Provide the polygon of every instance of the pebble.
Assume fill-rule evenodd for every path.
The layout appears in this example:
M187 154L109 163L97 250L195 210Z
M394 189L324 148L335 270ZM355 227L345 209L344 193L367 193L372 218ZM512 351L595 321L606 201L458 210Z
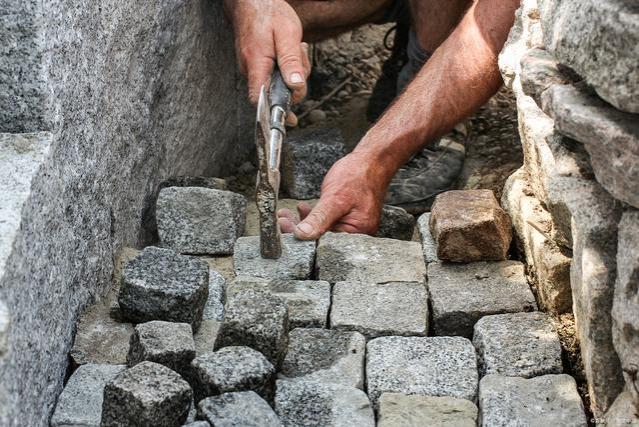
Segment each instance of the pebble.
M265 400L253 391L247 391L243 392L233 392L207 398L199 402L198 407L198 418L208 421L212 426L231 427L281 427L281 424L277 416Z
M414 217L403 209L403 208L385 205L382 210L382 214L379 228L376 234L376 237L388 238L408 241L412 240L414 230L416 221Z
M304 241L298 240L291 234L285 234L281 235L282 243L282 256L277 259L265 259L260 256L259 236L240 237L235 244L234 265L236 275L250 276L271 279L295 279L302 280L309 279L312 273L314 259L316 250L314 241Z
M399 393L383 393L379 400L379 414L378 427L420 427L427 426L450 427L473 427L477 426L478 408L474 403L468 400L451 397L444 397L413 395L407 395Z

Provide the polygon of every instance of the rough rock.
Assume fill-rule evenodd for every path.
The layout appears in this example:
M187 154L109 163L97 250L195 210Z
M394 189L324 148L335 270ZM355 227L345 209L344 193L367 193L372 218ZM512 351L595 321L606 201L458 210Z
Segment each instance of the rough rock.
M419 242L410 242L379 238L358 234L334 233L327 233L320 239L317 250L316 267L318 278L333 283L340 281L357 281L373 283L396 282L424 282L426 272L422 251Z
M215 352L208 353L197 357L191 362L190 380L193 387L195 402L199 402L207 397L230 392L253 391L269 402L273 399L276 372L274 367L263 354L248 347L233 346L223 348Z
M247 200L242 195L231 192L199 187L167 187L160 191L156 206L156 213L159 237L163 245L181 253L190 254L208 254L215 255L232 254L235 242L244 232Z
M201 321L203 310L208 297L208 265L201 259L177 254L171 250L152 247L147 247L133 260L126 265L123 272L122 282L118 299L123 314L129 319L135 322L144 322L154 320L189 323L196 331Z
M244 392L238 392L226 393L219 396L211 397L202 400L198 405L198 418L206 420L213 426L246 427L281 427L281 424L277 416L265 400L251 390Z
M613 427L630 426L635 427L639 425L639 414L631 392L626 390L619 395L609 409L604 418L604 422L606 426Z
M379 228L375 236L377 237L411 241L416 222L414 216L410 214L400 207L385 205L382 210Z
M237 276L229 288L229 293L250 289L264 291L285 299L288 305L289 319L289 329L300 328L326 327L330 302L331 287L329 283L324 281L298 280L272 280L243 276Z
M290 197L297 199L311 199L319 197L321 185L325 175L334 163L346 154L344 142L339 129L315 129L308 131L303 131L299 133L292 133L285 141L282 147L282 187Z
M179 176L170 178L160 183L159 188L160 190L168 187L198 187L219 190L225 191L229 189L226 180L220 178L210 177Z
M203 310L202 319L205 320L214 320L221 321L224 316L224 304L226 296L226 280L222 275L212 268L209 268L208 293L208 297Z
M277 367L282 363L288 343L288 309L285 299L263 292L248 290L229 295L225 307L225 317L219 332L216 344L217 349L228 346L245 346L250 347L262 353Z
M144 361L149 361L161 364L179 373L184 373L195 356L195 346L191 325L184 323L175 323L160 321L153 321L137 325L130 339L130 346L127 361L130 367Z
M557 62L555 58L543 48L536 48L525 51L520 61L521 66L520 71L520 83L524 94L530 97L539 103L541 94L547 89L553 85L557 84L562 85L575 83L581 80L581 77L576 74L573 70Z
M421 242L422 243L422 247L424 259L427 265L434 262L440 262L440 261L437 255L437 245L430 231L430 212L421 215L418 219L417 224Z
M523 264L516 261L482 262L467 264L430 264L429 269L429 282L428 286L431 300L433 327L435 335L460 335L468 338L472 337L474 324L483 316L494 314L533 311L537 309L536 303L525 277Z
M478 375L474 349L470 340L460 337L381 337L370 341L367 346L367 358L366 373L368 394L376 408L378 404L378 400L383 393L391 392L437 396L449 396L474 401L477 394Z
M187 417L192 397L192 392L189 384L176 373L163 365L144 361L123 372L106 384L104 395L101 426L106 427L128 425L148 425L169 427L183 424Z
M80 367L72 374L58 399L55 410L50 423L51 427L59 427L73 425L93 426L97 427L101 423L103 395L106 384L126 369L126 365L87 364Z
M368 398L364 392L356 388L334 383L326 383L311 381L300 381L278 380L275 402L275 409L284 427L307 425L352 426L371 427L375 426L374 414Z
M417 282L393 282L378 284L364 282L347 281L335 283L333 291L333 299L330 316L330 325L332 329L357 331L369 338L391 335L396 336L426 336L428 331L428 296L425 284Z
M365 337L357 332L330 330L315 328L308 329L298 328L290 331L288 350L280 371L281 376L288 379L309 380L323 382L335 383L363 389L364 385L364 364L366 341Z
M383 393L379 400L379 414L378 427L422 427L428 425L447 427L473 427L477 426L478 409L475 404L467 400L450 397L444 397L413 395L408 395L397 393Z
M546 314L538 312L531 313L516 313L486 316L481 319L475 324L473 342L477 352L480 375L497 374L507 376L528 378L548 374L561 374L563 370L561 355L562 350L558 335L552 322Z
M575 381L571 376L563 375L547 375L530 379L493 375L489 375L480 380L479 391L480 425L491 426L511 426L516 419L518 425L539 425L588 426L581 399L578 393Z
M430 225L431 233L437 243L437 254L440 259L455 262L467 262L491 260L505 260L512 237L511 224L510 219L500 206L491 190L455 190L439 194L436 198L431 210Z
M302 280L310 278L312 272L315 255L315 241L299 241L291 234L285 234L281 235L282 243L282 256L277 259L265 259L260 256L259 236L242 237L237 240L234 252L234 266L236 275L250 276L273 279L297 279Z

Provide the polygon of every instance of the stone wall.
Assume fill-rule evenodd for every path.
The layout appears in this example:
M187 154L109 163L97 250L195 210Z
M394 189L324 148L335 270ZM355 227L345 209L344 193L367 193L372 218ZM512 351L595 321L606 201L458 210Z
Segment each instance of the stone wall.
M593 415L599 419L606 417L610 425L621 425L625 421L638 421L639 402L637 373L639 366L639 114L639 7L626 0L588 0L577 2L566 0L524 0L506 46L500 57L500 67L506 83L516 93L521 137L525 157L524 166L509 179L502 202L513 218L519 242L536 283L538 298L544 308L556 314L574 311Z
M221 11L221 2L206 0L172 0L123 2L118 0L9 0L0 2L0 425L46 425L65 376L76 320L83 307L103 295L111 282L113 262L121 248L138 244L144 212L153 201L159 181L174 175L223 175L246 157L252 145L252 114L236 71L231 31Z

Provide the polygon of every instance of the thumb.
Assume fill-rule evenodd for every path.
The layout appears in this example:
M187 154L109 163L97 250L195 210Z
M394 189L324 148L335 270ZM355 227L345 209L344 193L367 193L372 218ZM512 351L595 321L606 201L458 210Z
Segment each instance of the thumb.
M349 209L341 205L336 204L329 201L320 200L303 221L298 224L294 231L295 237L301 240L316 240L326 232L332 228L333 224L347 214Z
M284 30L275 32L275 43L278 66L287 85L293 92L293 101L297 102L304 98L307 93L305 61L303 57L304 53L301 43L301 31L295 30Z

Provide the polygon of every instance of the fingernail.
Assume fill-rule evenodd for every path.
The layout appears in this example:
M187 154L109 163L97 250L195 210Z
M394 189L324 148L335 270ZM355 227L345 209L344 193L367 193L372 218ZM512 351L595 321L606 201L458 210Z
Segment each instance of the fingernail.
M297 227L299 231L306 235L310 235L313 231L313 227L310 224L302 222Z
M296 84L303 83L304 81L304 80L301 74L296 72L297 73L292 73L290 76L291 83Z

